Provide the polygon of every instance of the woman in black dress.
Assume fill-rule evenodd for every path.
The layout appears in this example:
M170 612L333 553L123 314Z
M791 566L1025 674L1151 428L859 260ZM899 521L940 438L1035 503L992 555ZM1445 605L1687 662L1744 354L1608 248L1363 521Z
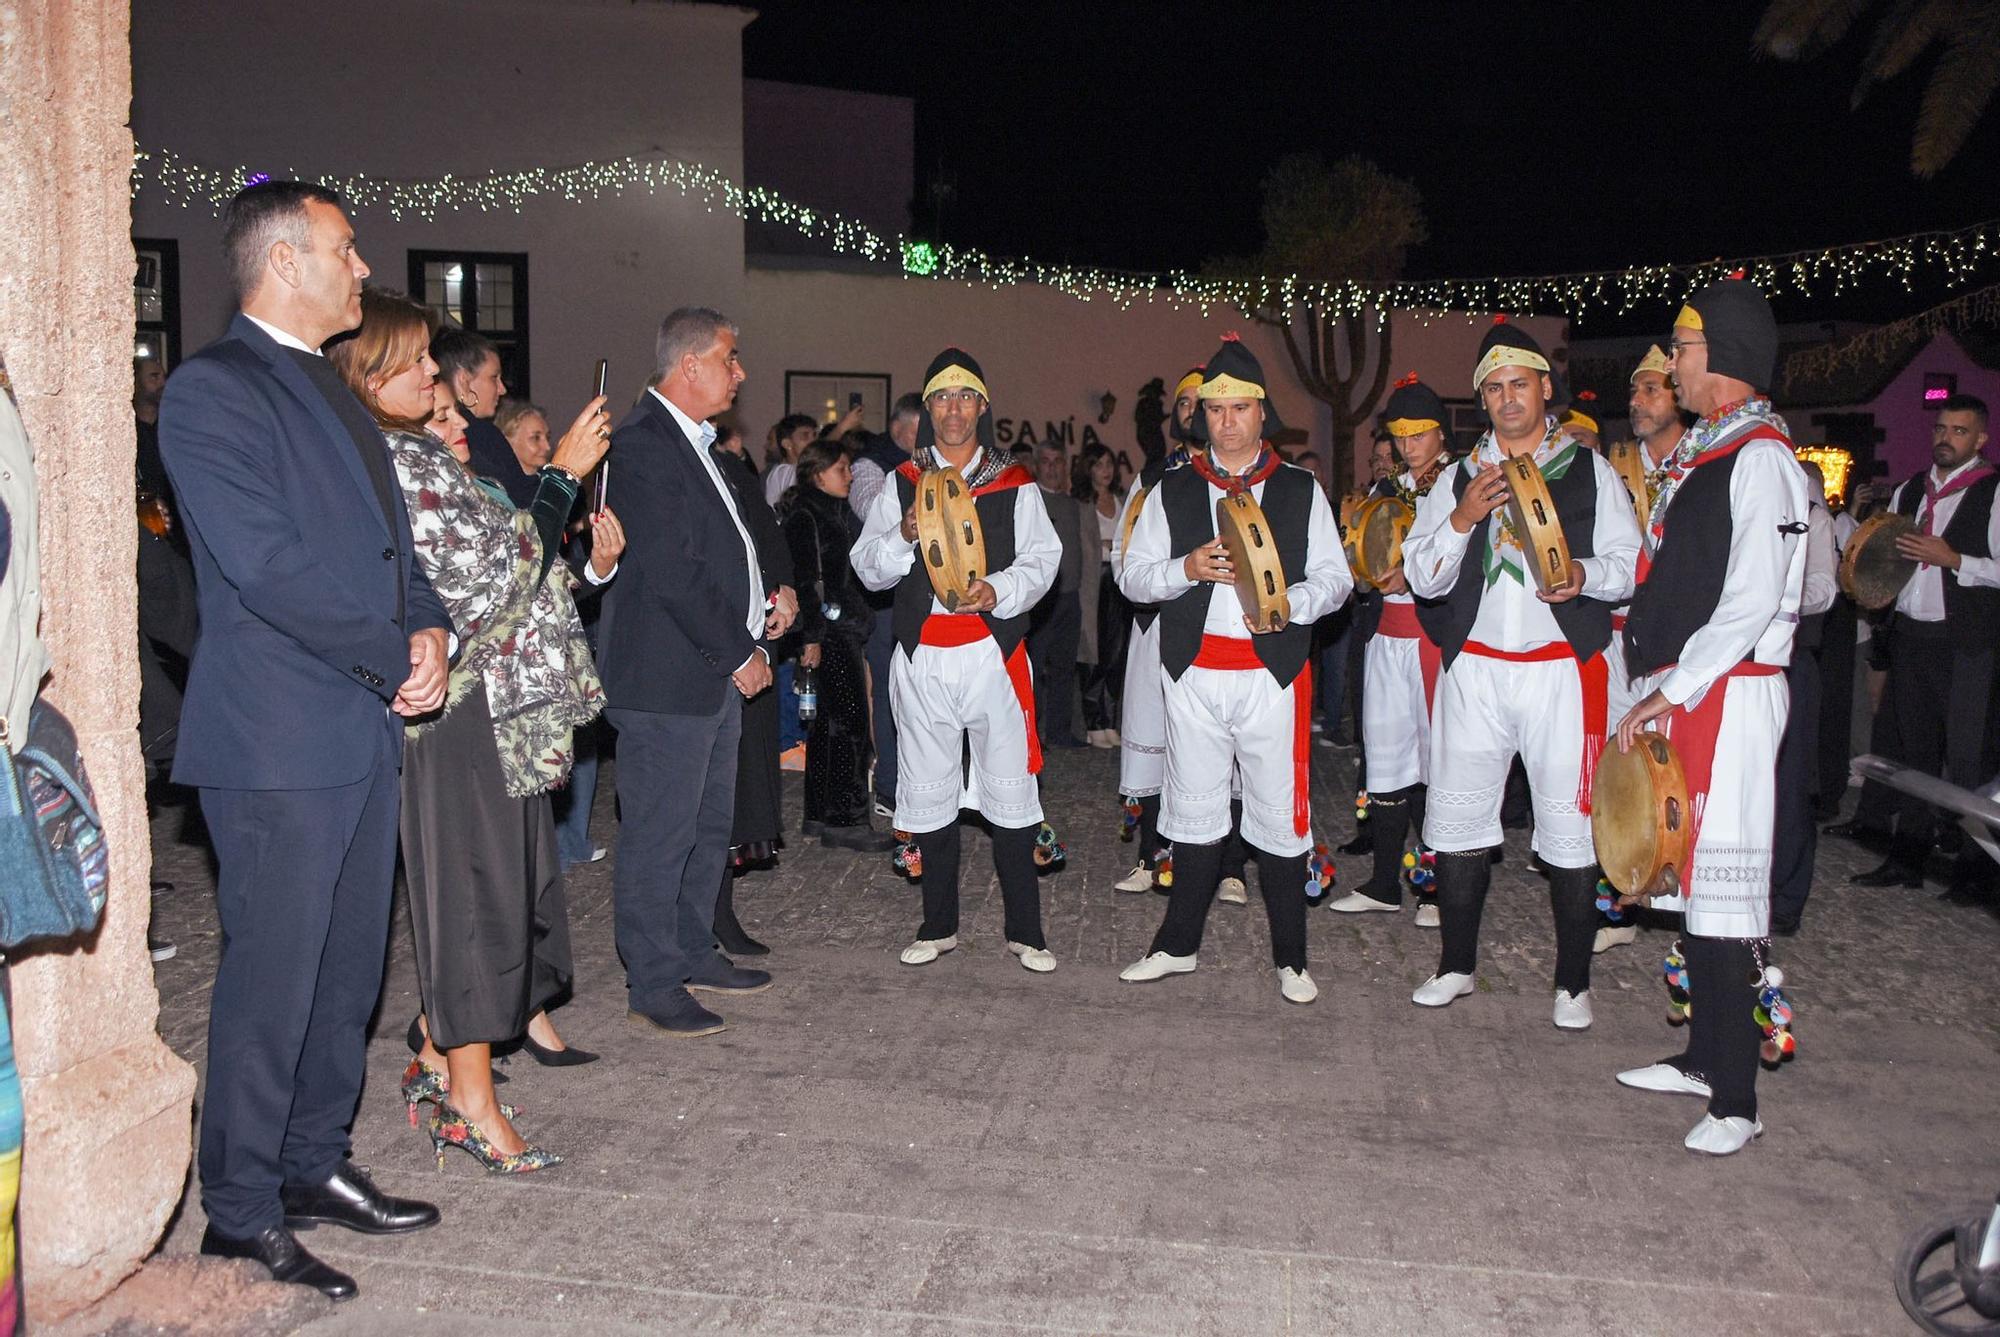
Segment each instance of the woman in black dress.
M428 1130L441 1163L447 1146L459 1146L491 1170L519 1173L557 1164L561 1158L524 1140L493 1093L491 1046L515 1039L567 990L571 972L566 910L547 791L567 777L572 729L599 713L603 694L573 606L570 570L556 561L562 528L583 476L605 454L610 427L601 396L581 413L540 475L534 505L518 512L496 484L475 478L465 463L464 422L448 392L437 395L427 310L403 297L368 289L359 333L328 350L336 369L381 426L410 519L416 559L446 607L458 639L443 710L411 722L404 756L401 831L419 983L430 1038L403 1082L413 1121L420 1100L436 1102ZM442 1072L424 1056L442 1053ZM442 430L424 430L440 414Z
M781 505L782 521L799 587L799 672L812 671L817 687L817 714L809 726L804 791L804 835L819 834L823 844L871 852L888 851L896 842L890 833L873 829L870 821L868 685L864 650L872 623L872 610L847 557L861 527L847 500L851 478L850 460L836 444L821 440L804 449L797 462L797 481Z

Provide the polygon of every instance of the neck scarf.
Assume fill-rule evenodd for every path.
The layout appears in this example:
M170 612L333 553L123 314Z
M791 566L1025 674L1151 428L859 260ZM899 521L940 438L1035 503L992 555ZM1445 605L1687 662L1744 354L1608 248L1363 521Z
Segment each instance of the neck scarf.
M1974 456L1977 463L1940 486L1935 480L1935 469L1927 470L1923 476L1925 502L1919 528L1923 535L1932 535L1937 505L1942 500L1972 486L1988 475L1996 472L1994 466Z
M1212 448L1192 455L1191 463L1197 473L1212 485L1232 496L1248 492L1251 487L1268 479L1276 472L1281 463L1276 454L1264 445L1247 470L1241 475L1229 474L1218 468L1213 458Z
M1525 587L1526 582L1524 566L1517 558L1522 551L1520 539L1514 530L1509 508L1503 505L1490 516L1483 574L1486 587L1490 588L1504 575ZM1544 478L1551 482L1561 480L1575 463L1584 447L1551 416L1545 419L1545 435L1532 457ZM1469 461L1480 466L1499 463L1504 457L1494 432L1490 430L1481 437Z

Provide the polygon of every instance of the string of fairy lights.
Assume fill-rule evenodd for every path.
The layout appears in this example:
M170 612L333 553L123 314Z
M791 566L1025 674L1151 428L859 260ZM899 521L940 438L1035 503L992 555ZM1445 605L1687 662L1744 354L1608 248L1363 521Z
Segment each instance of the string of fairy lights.
M670 192L750 222L782 226L830 244L837 253L896 268L903 276L1003 288L1031 284L1124 309L1147 304L1207 311L1218 306L1290 317L1304 308L1330 315L1384 319L1387 312L1564 314L1580 321L1592 311L1624 314L1646 305L1677 303L1695 287L1738 269L1773 296L1835 296L1886 279L1913 293L1924 282L1956 287L1977 276L2000 247L2000 217L1958 228L1780 254L1541 275L1367 282L1306 280L1295 275L1211 275L1182 269L1149 273L994 257L985 251L880 232L855 219L788 199L764 187L743 187L715 168L663 154L638 154L600 162L412 179L282 173L337 189L354 209L432 220L447 212L514 212L543 200L577 204L629 194ZM204 206L214 212L243 185L270 175L251 166L214 167L165 148L138 150L131 179L134 195L151 190L182 208Z

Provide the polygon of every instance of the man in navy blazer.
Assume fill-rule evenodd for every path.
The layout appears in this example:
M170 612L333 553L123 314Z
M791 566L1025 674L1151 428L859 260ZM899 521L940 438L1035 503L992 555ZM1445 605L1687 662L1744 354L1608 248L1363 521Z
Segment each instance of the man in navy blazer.
M745 994L769 987L769 973L736 966L716 949L712 935L715 905L732 831L742 701L772 687L767 641L784 633L790 612L767 604L754 543L709 449L716 433L706 420L730 407L745 376L737 351L737 328L715 310L682 307L664 319L657 339L654 384L614 432L611 449L627 540L618 578L605 595L599 631L607 718L619 734L617 780L621 825L614 876L616 942L628 973L629 1020L651 1033L695 1037L723 1030L723 1019L694 999L689 989Z
M290 1229L327 1222L382 1235L435 1224L434 1206L385 1196L347 1156L365 1068L366 1027L380 991L393 886L403 719L437 710L445 695L449 618L414 559L410 529L380 429L319 353L321 343L360 324L360 291L368 274L338 196L318 186L269 181L240 191L225 211L224 247L241 308L225 336L188 360L167 383L159 420L161 453L179 501L197 580L199 621L173 775L198 791L217 858L222 952L213 991L198 1163L207 1224L202 1253L261 1260L278 1280L311 1285L337 1300L356 1294L355 1281L302 1249Z

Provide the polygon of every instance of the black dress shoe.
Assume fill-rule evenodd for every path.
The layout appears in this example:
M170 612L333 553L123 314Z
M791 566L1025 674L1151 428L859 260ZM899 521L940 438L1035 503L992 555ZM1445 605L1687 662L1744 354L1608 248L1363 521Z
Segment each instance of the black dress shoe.
M359 1293L353 1278L321 1261L300 1245L291 1232L281 1227L269 1228L248 1239L238 1239L222 1235L211 1226L204 1231L199 1251L204 1256L255 1260L268 1268L273 1279L280 1282L310 1286L335 1301L349 1300Z
M540 1066L551 1067L580 1066L594 1062L601 1058L599 1054L572 1046L556 1049L543 1046L529 1036L523 1035L520 1047Z
M772 979L770 972L738 966L720 953L714 953L709 960L699 963L694 973L685 984L688 989L737 994L745 994L759 992L770 987Z
M866 823L847 826L825 826L820 834L823 845L871 853L889 852L898 843L890 833L876 830Z
M628 1011L627 1024L652 1033L681 1038L695 1038L720 1032L727 1028L724 1019L700 1005L684 988L646 1011L635 1009Z
M1796 918L1782 918L1774 916L1770 924L1770 931L1773 936L1787 938L1796 936L1800 929L1800 920Z
M407 1234L436 1224L441 1216L434 1204L384 1195L374 1183L365 1169L349 1161L342 1163L323 1183L309 1186L285 1186L280 1194L287 1228L308 1229L320 1224L338 1225L366 1235Z
M1872 888L1895 887L1914 889L1923 887L1923 879L1920 871L1894 858L1890 858L1874 869L1855 875L1850 881L1852 885Z
M1888 833L1856 818L1828 825L1823 828L1823 834L1853 841L1867 847L1877 847L1887 842Z

